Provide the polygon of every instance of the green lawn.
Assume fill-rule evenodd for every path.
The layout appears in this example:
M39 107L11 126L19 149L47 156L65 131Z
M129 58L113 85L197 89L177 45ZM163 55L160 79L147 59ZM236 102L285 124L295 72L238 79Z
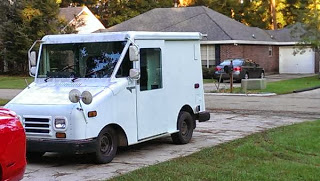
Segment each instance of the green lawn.
M210 83L216 83L218 81L215 79L203 79L203 83L205 84Z
M275 82L271 82L267 84L267 88L264 90L261 91L265 92L273 92L278 94L282 94L291 93L296 90L304 89L313 87L318 86L320 86L320 80L318 75L316 76L301 78L287 80Z
M9 102L9 100L4 99L0 99L0 106L2 106Z
M27 86L25 80L26 78L29 85L32 81L33 83L34 78L30 77L11 76L0 76L0 89L23 89Z
M137 170L119 177L113 178L113 180L228 180L282 180L319 180L320 176L320 120L312 122L308 122L269 130L265 132L255 134L242 139L237 140L210 148L205 149L186 157L182 157L158 164Z
M261 93L266 92L270 93L283 94L292 93L293 91L302 89L311 88L313 87L320 86L320 79L318 78L318 74L317 76L315 76L300 78L287 80L272 82L267 83L267 88L262 90L248 90L247 93ZM233 94L234 93L245 93L240 89L242 88L234 88ZM230 90L222 90L220 91L226 92L230 92Z

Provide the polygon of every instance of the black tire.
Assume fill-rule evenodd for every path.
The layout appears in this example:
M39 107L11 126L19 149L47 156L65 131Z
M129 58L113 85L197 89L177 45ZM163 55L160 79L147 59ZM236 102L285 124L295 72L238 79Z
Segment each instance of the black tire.
M27 159L30 160L36 160L41 158L45 153L46 152L27 152L26 155Z
M190 113L183 111L182 110L179 114L178 118L177 125L179 132L172 134L171 135L172 139L175 144L184 144L188 143L191 139L193 134L194 124L194 120Z
M118 143L117 137L114 130L110 127L105 127L100 133L97 140L97 145L96 149L95 158L96 163L101 164L108 163L112 161L115 156L117 151Z

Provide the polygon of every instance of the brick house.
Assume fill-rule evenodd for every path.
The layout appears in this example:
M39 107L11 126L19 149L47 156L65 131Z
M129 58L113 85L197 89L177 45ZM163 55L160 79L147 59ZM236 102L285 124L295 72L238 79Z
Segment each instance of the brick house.
M206 35L201 42L202 65L205 67L211 67L217 65L222 61L229 58L247 58L251 59L265 68L266 72L282 73L282 67L286 68L287 64L291 65L289 60L291 59L286 52L288 47L293 50L295 45L299 40L290 36L290 29L285 29L276 31L264 30L254 27L249 27L241 23L204 6L197 6L195 7L167 8L157 8L140 15L124 22L104 30L100 30L97 32L114 31L140 31L181 32L200 32ZM293 69L288 69L289 73L313 73L319 71L318 61L315 61L315 54L307 51L307 55L312 54L311 56L307 56L309 62L314 62L308 66L308 70L297 69L301 71L299 72ZM299 63L304 62L299 60L307 58L301 57L295 57L298 63L291 67L295 68ZM280 53L284 54L281 59ZM282 51L281 47L286 47Z

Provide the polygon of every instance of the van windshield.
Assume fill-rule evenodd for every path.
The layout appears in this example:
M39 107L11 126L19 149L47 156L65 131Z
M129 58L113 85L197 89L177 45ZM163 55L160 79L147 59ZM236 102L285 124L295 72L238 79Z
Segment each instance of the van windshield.
M40 57L40 62L38 72L38 78L109 78L111 75L116 65L125 46L126 42L124 41L120 41L118 42L112 42L90 43L79 43L57 44L51 44L43 45Z

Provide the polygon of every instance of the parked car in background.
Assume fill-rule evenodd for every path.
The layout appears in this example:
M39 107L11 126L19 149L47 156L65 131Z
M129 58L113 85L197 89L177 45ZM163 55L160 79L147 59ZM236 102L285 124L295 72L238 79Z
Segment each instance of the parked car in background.
M24 129L19 119L15 113L7 109L0 108L0 181L11 180L21 180L24 174L26 166L26 137Z
M264 69L257 64L251 60L247 59L237 58L235 59L231 59L225 60L217 66L216 66L214 74L214 78L223 82L223 80L225 80L230 79L230 78L229 74L225 72L226 68L229 67L233 67L233 80L236 81L241 81L241 79L258 78L264 78L265 74L265 73ZM232 64L231 66L231 62L232 60ZM221 80L220 79L221 76Z

